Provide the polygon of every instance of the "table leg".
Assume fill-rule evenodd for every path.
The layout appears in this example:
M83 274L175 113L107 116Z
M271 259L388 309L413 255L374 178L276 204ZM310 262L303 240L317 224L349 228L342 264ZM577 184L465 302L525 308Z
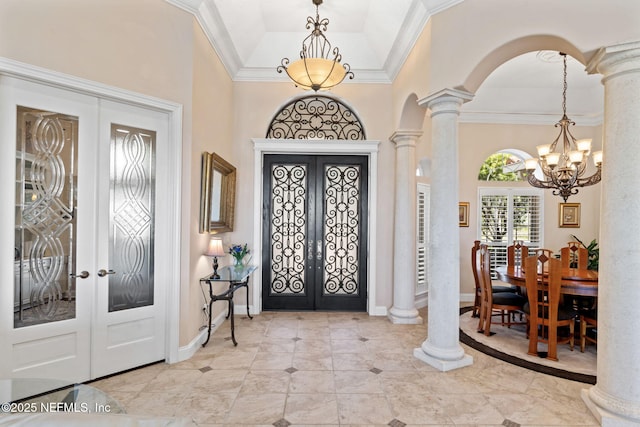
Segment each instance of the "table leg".
M250 319L254 318L250 315L249 306L249 293L248 282L248 278L247 280L244 285L244 286L246 289L246 305L247 315Z
M211 333L212 321L212 305L215 299L211 298L209 303L208 318L208 330L207 337L205 341L202 345L202 347L206 346L210 338Z
M230 299L229 300L229 313L231 329L231 336L234 346L237 346L237 342L235 338L234 327L234 311L233 294L232 294Z

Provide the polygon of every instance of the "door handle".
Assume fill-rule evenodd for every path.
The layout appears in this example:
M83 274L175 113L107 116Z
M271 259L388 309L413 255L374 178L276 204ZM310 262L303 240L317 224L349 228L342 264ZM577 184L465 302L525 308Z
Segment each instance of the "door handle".
M317 260L320 261L322 260L322 240L320 239L316 241L316 252Z
M100 269L97 274L98 274L99 277L104 277L109 274L115 274L116 272L110 269L108 271L104 269Z
M313 240L309 240L308 243L307 249L308 255L308 260L313 260Z
M83 271L79 274L76 274L72 273L69 275L70 277L75 279L77 278L84 279L88 278L90 274L89 273L88 271Z

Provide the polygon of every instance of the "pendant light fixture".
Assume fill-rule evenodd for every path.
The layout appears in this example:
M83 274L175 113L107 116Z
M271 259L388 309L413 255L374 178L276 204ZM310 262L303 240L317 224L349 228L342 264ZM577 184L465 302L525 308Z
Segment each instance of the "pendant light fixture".
M584 139L576 140L568 128L576 124L566 116L567 68L567 61L566 54L561 52L564 66L562 102L563 116L555 126L560 128L560 132L557 138L550 144L536 146L538 153L539 159L529 159L525 161L525 167L529 184L535 187L553 190L553 194L561 196L566 203L569 196L578 193L578 188L593 185L600 182L603 156L601 151L592 152L593 162L598 170L592 175L584 178L588 158L591 152L591 139ZM533 173L539 164L544 176L543 180L538 179ZM559 143L561 143L560 152L555 151Z
M299 59L291 63L288 58L283 58L277 69L278 73L286 72L296 86L306 89L311 89L315 91L329 89L339 84L348 76L352 80L354 75L347 63L341 64L342 57L338 47L332 48L331 44L324 35L329 23L328 18L320 19L318 9L323 0L311 0L316 7L316 17L308 16L306 28L313 30L303 41Z

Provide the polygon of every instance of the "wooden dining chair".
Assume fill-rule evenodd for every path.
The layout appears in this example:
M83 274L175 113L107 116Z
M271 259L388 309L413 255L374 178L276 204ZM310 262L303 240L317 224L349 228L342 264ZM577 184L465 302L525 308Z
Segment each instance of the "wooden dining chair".
M546 358L557 361L557 344L568 343L573 352L574 342L575 319L578 313L571 308L560 307L560 293L562 280L561 261L550 257L551 251L547 250L539 250L539 256L526 257L524 266L528 299L528 303L524 310L527 314L529 342L528 354L538 356L538 342L547 342L547 353ZM569 327L569 337L558 337L558 327Z
M478 332L482 332L487 336L491 336L491 324L494 323L509 327L516 324L525 324L526 322L514 321L514 314L518 312L522 313L523 307L526 302L526 298L514 292L493 292L491 273L491 256L487 244L482 244L479 249L480 257L480 267L478 274L482 288L479 315ZM501 322L492 322L492 317L498 314L501 318Z
M529 248L521 241L516 240L513 244L507 247L507 264L510 266L516 266L520 267L524 264L524 259L528 256Z
M580 242L572 241L567 243L566 247L561 248L561 254L562 268L575 268L585 270L588 268L589 260L589 252ZM585 311L590 311L594 309L598 299L587 296L580 296L564 295L564 305L570 305L580 312Z
M586 345L587 340L592 343L597 344L597 308L590 311L585 311L581 312L579 317L580 323L580 348L581 352L584 352ZM589 331L592 331L590 336Z
M560 255L562 263L562 268L570 268L587 269L588 265L588 251L580 242L572 241L573 242L568 242L566 247L561 248Z
M482 286L480 282L480 258L479 254L480 246L480 240L475 240L471 250L471 262L473 275L475 283L475 296L472 317L478 317L481 304L481 300ZM515 288L508 285L496 285L492 287L492 291L497 293L502 292L514 292Z

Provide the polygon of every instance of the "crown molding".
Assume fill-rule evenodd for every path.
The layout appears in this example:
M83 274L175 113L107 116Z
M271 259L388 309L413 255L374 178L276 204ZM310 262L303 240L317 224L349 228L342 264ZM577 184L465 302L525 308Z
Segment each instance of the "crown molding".
M202 0L164 0L175 6L193 14L211 45L231 78L236 75L241 68L242 62L234 46L230 35L217 9L212 1Z
M540 125L554 125L558 122L559 118L557 114L552 115L548 114L512 113L501 113L467 112L461 111L459 117L459 123L466 123L495 124L517 124ZM570 119L574 121L577 126L597 126L602 125L604 117L602 113L599 114L586 116L579 115L577 116L573 115Z

